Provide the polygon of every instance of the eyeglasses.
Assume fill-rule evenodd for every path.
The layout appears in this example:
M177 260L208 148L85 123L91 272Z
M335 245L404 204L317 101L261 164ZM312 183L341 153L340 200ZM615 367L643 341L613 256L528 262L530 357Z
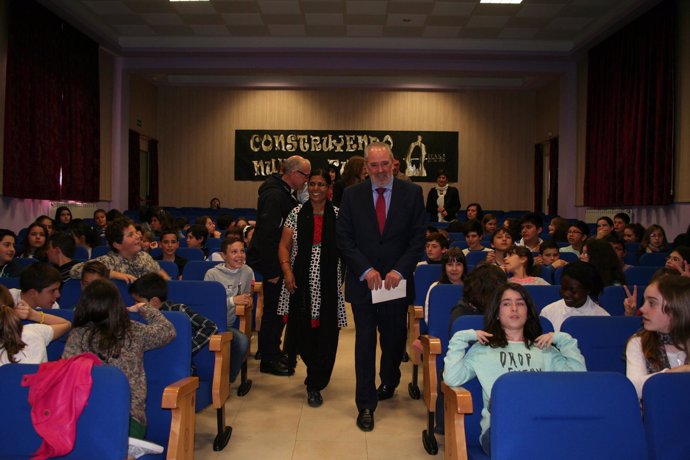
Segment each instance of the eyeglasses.
M579 231L573 230L569 230L568 229L567 234L582 234L584 233Z
M295 170L294 172L296 172L303 176L305 178L309 178L309 174L307 173L305 173L299 170Z

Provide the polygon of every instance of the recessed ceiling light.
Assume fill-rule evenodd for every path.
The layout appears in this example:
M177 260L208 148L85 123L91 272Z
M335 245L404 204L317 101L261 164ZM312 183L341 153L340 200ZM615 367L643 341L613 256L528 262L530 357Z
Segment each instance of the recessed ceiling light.
M493 4L518 4L522 3L522 0L480 0L480 3Z

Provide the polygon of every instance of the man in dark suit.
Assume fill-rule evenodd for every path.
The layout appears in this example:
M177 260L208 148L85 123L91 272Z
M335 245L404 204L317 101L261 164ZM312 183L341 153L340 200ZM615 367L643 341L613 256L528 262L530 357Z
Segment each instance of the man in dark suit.
M413 271L423 252L424 240L425 210L421 186L396 179L392 175L394 157L390 148L386 143L372 143L365 150L365 160L370 179L345 189L337 224L338 245L347 266L345 288L346 300L352 304L356 330L355 356L356 378L356 402L359 413L356 424L364 431L371 431L374 426L374 413L378 401L391 398L400 381L400 368L406 337L406 309L414 298ZM407 280L406 297L380 303L372 304L372 290L382 288L389 289L397 287L402 279ZM375 360L377 329L380 334L381 349L380 372L381 385L377 389L375 383L376 364Z

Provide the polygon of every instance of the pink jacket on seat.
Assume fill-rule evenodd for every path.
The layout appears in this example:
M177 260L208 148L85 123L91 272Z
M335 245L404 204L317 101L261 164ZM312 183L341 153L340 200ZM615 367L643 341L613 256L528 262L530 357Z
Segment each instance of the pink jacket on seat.
M28 401L31 406L31 416L34 427L43 442L32 458L36 460L41 460L53 457L66 455L73 450L76 437L76 428L77 422L88 400L92 386L91 368L95 365L102 365L101 361L94 353L84 353L68 359L42 363L36 374L25 375L22 380L22 386L29 387Z

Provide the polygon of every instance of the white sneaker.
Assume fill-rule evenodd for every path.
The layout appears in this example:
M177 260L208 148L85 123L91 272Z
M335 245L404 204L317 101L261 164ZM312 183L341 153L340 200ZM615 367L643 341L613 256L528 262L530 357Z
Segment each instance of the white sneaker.
M145 455L150 454L161 454L164 450L163 446L154 443L139 439L135 438L129 437L128 442L129 446L128 453L129 456L135 458L139 458Z

